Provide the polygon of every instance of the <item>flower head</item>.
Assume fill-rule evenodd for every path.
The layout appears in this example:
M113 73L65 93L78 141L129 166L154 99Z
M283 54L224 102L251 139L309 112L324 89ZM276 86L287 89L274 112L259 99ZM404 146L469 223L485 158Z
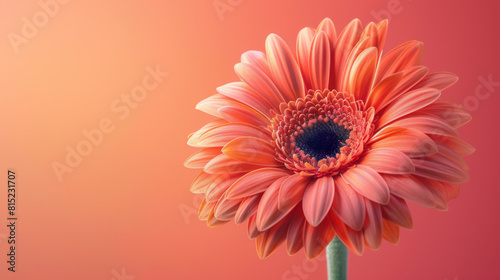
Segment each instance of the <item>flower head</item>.
M280 37L271 33L266 40L266 52L250 51L243 54L235 70L240 80L217 88L218 93L200 102L196 108L218 118L189 136L188 145L202 148L185 161L187 167L204 169L191 185L191 192L205 194L198 216L210 226L218 226L233 220L238 224L247 222L249 238L256 239L258 256L265 258L284 242L290 255L304 248L309 259L317 256L336 235L354 252L361 254L366 247L378 249L383 239L396 244L399 238L399 227L412 228L412 220L407 201L424 206L443 210L447 209L447 201L458 196L459 184L468 181L467 167L462 157L475 151L470 145L460 139L456 129L469 121L471 117L462 106L452 101L441 98L441 92L456 82L456 75L440 72L429 73L428 68L420 64L423 53L423 43L416 41L407 42L382 55L388 22L370 23L364 28L356 18L338 36L332 21L327 18L316 28L303 28L298 35L295 55Z

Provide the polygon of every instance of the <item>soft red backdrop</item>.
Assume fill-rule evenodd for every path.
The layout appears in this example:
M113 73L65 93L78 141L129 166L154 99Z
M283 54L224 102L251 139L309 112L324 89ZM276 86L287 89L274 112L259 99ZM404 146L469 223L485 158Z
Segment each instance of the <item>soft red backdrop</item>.
M246 236L246 227L232 223L212 230L197 219L195 205L200 201L189 192L189 185L197 172L183 168L183 160L196 149L186 146L186 136L210 119L193 108L197 102L214 93L217 86L236 79L233 68L241 53L249 49L264 50L264 40L269 33L277 33L294 47L296 35L303 26L315 26L325 17L331 17L339 30L356 16L365 23L387 17L391 18L386 50L410 39L422 40L427 48L424 62L432 71L445 70L459 74L461 81L445 93L446 97L459 101L479 101L469 106L474 120L460 131L478 150L468 158L471 181L463 185L460 197L450 203L449 211L443 212L412 206L415 230L403 230L399 246L384 243L379 251L367 251L363 257L350 255L349 279L434 279L439 280L500 279L500 250L498 214L500 210L497 163L498 156L499 85L481 89L478 100L474 90L481 84L480 77L499 81L498 1L365 0L337 1L252 1L246 0L158 1L74 1L50 6L52 16L43 18L41 3L54 2L49 0L21 1L3 1L0 5L0 183L0 279L28 279L137 279L327 279L323 257L309 263L302 252L290 258L282 247L265 262L258 259L253 242ZM17 273L8 272L6 262L6 174L9 167L18 172ZM97 129L102 119L109 119L114 128L72 170L58 179L52 165L54 161L65 163L67 145L73 149L86 139L81 130ZM111 110L111 106L138 85L148 73L145 68L157 66L170 74L125 116ZM32 23L34 14L38 30L23 30L30 37L12 44L13 33L22 36L25 16ZM231 5L227 11L219 14L213 4Z

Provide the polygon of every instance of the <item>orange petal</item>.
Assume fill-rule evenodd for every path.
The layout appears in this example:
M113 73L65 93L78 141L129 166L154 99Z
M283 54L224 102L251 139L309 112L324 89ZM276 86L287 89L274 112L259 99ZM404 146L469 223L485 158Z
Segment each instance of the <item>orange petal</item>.
M288 226L288 221L282 221L262 234L256 238L256 245L257 253L261 259L265 259L271 255L287 238Z
M252 171L262 167L261 165L248 164L243 162L237 161L223 154L221 154L210 161L205 165L204 170L205 172L213 174L224 174L231 173L229 174L238 173L244 173Z
M208 203L214 203L218 201L232 184L238 179L240 178L240 174L221 174L216 177L210 184L205 194L205 199L206 199Z
M249 218L248 223L247 229L248 233L250 239L254 239L261 235L263 232L258 231L257 227L256 226L256 215L254 215Z
M225 198L221 198L216 204L214 210L215 208L214 212L215 218L221 221L229 221L233 219L235 219L234 218L239 207L241 202L241 200L230 200Z
M190 191L193 193L205 193L209 186L211 182L215 179L217 175L210 174L202 171L195 179L192 183L190 187Z
M250 137L241 137L233 140L228 143L223 147L222 151L225 155L238 161L267 166L283 166L283 164L275 160L275 150L273 146L268 142L258 138Z
M386 76L390 75L394 73L404 71L404 70L416 65L419 65L422 59L423 55L423 43L418 41L409 41L398 46L390 51L382 57L378 71L378 76L377 80L379 80Z
M362 255L364 248L364 244L363 231L355 231L350 228L343 223L337 215L332 215L332 224L336 233L337 237L343 242L345 246L358 255Z
M382 79L372 90L367 98L366 107L370 107L372 106L377 110L379 110L381 106L389 101L393 97L391 97L394 91L397 87L399 83L403 76L402 71L397 73L393 74Z
M358 42L362 31L361 23L359 19L354 19L348 24L340 34L337 41L335 45L335 68L334 72L336 76L338 81L343 77L343 69L344 69L349 56L351 52L354 47ZM335 88L339 86L338 84L332 85L331 83L330 87Z
M305 224L304 233L304 248L308 259L312 259L318 256L324 249L333 239L335 237L335 233L333 227L329 218L322 221L318 226L314 227L307 223Z
M218 108L218 112L220 113L221 117L230 122L240 122L262 127L266 127L270 124L270 120L264 115L258 111L250 107L243 104L239 104L237 105L225 106Z
M383 238L387 240L389 242L393 244L398 244L399 240L399 227L385 220L383 220Z
M295 212L292 212L293 220L289 224L287 236L287 250L289 255L292 255L298 252L303 246L304 232L304 228L306 224L306 220L302 214L302 208L300 205L295 208Z
M347 91L354 94L356 97L356 99L365 101L369 94L372 88L373 79L375 74L375 70L377 66L378 58L378 50L374 47L370 47L361 52L354 62L351 71L350 69L349 79L347 87Z
M217 88L218 92L223 95L238 101L260 112L267 117L271 117L270 110L274 106L254 91L249 86L242 82L232 82Z
M217 147L215 148L206 148L199 151L193 154L185 160L184 165L185 167L190 168L204 168L205 165L211 160L215 157L221 154L221 149Z
M255 126L249 124L239 123L228 123L216 126L208 130L201 135L198 140L196 144L202 147L222 147L230 141L236 138L241 137L250 136L260 138L267 140L271 140L271 138L268 131Z

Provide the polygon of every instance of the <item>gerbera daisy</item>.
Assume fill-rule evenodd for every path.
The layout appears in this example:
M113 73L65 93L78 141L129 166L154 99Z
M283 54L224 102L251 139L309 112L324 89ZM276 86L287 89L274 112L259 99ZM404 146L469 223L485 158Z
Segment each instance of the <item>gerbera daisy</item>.
M248 236L256 241L258 255L264 259L285 241L288 254L294 254L304 247L307 258L314 258L337 236L349 249L361 255L366 247L378 249L383 239L396 244L399 238L399 227L412 228L412 220L407 200L426 207L446 210L448 200L457 197L460 183L468 181L467 167L462 157L472 153L474 149L460 138L456 130L472 118L461 105L441 97L442 91L458 81L456 75L444 72L429 73L428 68L420 64L423 54L423 43L416 41L405 42L383 55L382 51L387 31L387 20L364 27L358 19L352 20L338 36L332 20L326 18L315 28L304 28L298 33L295 54L279 36L272 34L266 38L265 52L249 51L244 53L234 69L240 80L217 88L218 93L200 102L196 108L217 118L189 136L188 144L201 149L186 160L185 167L203 169L191 186L191 191L205 195L198 216L210 226L218 226L233 220L238 224L248 222Z

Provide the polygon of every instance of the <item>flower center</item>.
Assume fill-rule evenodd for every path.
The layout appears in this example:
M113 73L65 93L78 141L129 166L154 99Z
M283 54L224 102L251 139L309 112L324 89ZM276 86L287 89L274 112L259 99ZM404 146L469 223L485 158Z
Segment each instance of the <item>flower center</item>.
M346 145L346 140L348 140L350 136L350 130L336 124L331 120L325 121L314 121L311 127L307 127L298 134L295 138L296 147L303 151L306 154L319 160L329 157L336 157L342 147Z
M327 175L333 175L350 166L360 155L366 142L373 130L374 109L369 107L366 111L363 101L356 101L352 95L328 90L315 92L311 90L305 97L280 105L280 114L275 114L271 125L276 153L276 159L284 163L287 168L307 176L314 176L319 177Z

